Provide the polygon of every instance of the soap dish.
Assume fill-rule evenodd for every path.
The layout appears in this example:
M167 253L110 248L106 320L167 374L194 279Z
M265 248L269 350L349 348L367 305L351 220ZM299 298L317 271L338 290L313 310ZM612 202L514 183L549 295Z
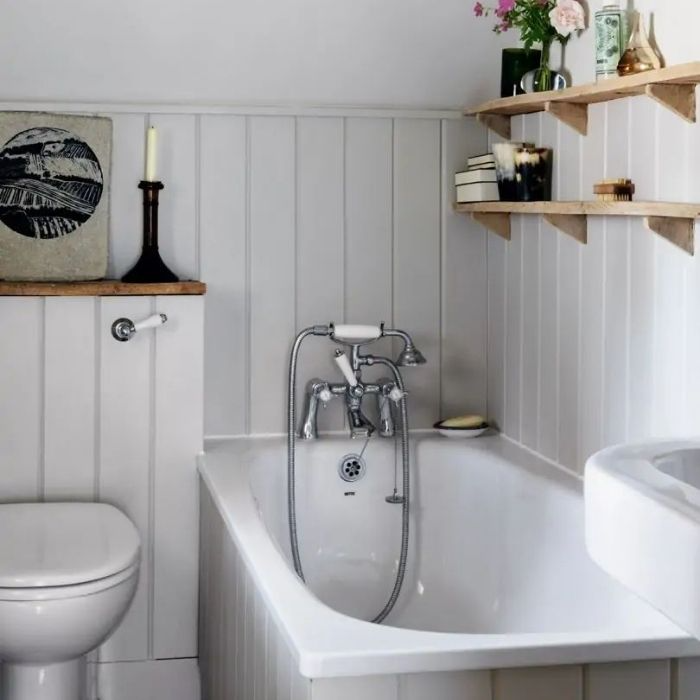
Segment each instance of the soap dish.
M490 425L485 422L478 426L469 428L451 427L444 427L442 421L438 421L433 427L442 436L453 439L469 439L478 437L484 434L490 429Z

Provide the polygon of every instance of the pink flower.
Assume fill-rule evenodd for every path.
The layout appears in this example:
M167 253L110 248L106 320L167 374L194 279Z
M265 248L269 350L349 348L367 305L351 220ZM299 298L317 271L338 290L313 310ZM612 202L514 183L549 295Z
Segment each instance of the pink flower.
M512 11L514 8L517 0L499 0L498 8L497 13L499 16L503 16L507 13Z
M496 34L500 34L506 32L513 27L508 20L504 20L496 25L493 30Z
M557 4L550 13L550 21L552 26L561 36L566 37L570 36L573 31L585 29L585 15L582 5L576 0L557 0Z
M480 17L484 16L484 7L482 3L477 1L474 7L474 12L475 16Z

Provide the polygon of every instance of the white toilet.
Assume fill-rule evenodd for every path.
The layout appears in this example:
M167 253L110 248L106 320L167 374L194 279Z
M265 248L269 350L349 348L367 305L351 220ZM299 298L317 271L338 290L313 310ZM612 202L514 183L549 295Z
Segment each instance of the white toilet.
M103 642L115 629L127 611L136 589L140 560L140 539L137 530L128 518L113 506L95 503L30 503L0 505L0 658L2 665L1 700L83 700L85 691L84 656Z

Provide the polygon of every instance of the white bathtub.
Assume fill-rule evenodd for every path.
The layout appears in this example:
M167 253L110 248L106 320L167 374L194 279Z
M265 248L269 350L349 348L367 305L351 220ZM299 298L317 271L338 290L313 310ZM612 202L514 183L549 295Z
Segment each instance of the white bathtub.
M581 481L549 465L498 436L462 443L439 438L419 439L412 444L411 542L407 577L397 606L383 626L365 622L380 610L391 591L400 541L400 507L385 502L393 487L395 459L399 456L392 441L372 439L366 452L367 476L351 485L338 478L337 465L342 456L359 448L358 443L332 437L298 445L297 482L300 551L309 587L299 582L290 565L287 525L285 441L281 438L210 441L199 467L203 478L202 646L200 653L209 698L295 698L322 697L346 697L310 680L369 676L378 683L405 674L433 674L522 666L543 666L699 655L700 645L667 619L612 581L590 561L584 547ZM479 674L462 673L463 683L480 685ZM376 697L403 697L400 693L382 694L376 689ZM365 700L375 697L364 684Z

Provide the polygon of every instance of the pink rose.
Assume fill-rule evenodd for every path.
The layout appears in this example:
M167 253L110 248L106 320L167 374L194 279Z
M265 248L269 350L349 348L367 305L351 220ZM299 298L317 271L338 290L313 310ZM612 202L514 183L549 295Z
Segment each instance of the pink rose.
M484 15L484 7L482 3L477 1L474 7L474 14L478 17L480 17Z
M561 36L568 37L573 32L577 30L581 30L585 28L585 14L582 5L576 0L557 0L557 4L550 13L550 21L553 27Z
M499 16L504 16L506 13L511 12L514 8L517 0L499 0L498 8L498 12Z

